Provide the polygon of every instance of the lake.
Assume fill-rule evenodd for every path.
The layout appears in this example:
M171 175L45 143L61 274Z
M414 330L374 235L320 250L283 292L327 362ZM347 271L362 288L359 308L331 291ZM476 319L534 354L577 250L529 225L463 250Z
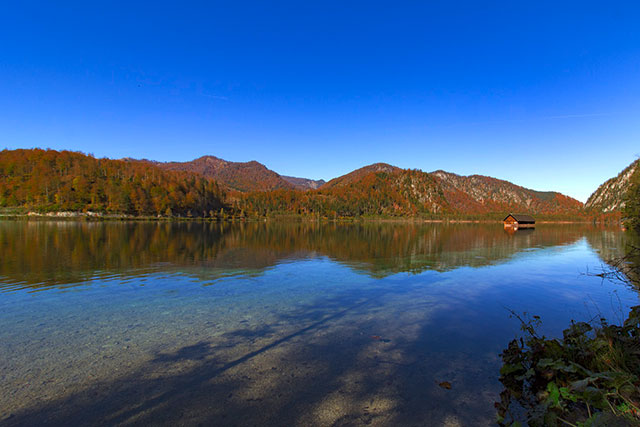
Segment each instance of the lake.
M536 229L507 233L500 224L365 223L359 224L309 223L91 222L1 221L0 230L0 425L111 425L115 424L216 425L484 425L493 423L499 392L500 353L520 331L520 323L511 313L542 316L542 333L558 337L571 322L602 317L618 323L638 301L637 290L592 276L611 258L622 254L629 237L617 229L578 225L539 225Z

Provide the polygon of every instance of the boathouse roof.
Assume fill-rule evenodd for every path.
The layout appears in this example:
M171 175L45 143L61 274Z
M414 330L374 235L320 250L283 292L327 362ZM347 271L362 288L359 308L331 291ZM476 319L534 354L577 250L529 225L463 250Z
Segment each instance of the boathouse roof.
M523 214L510 214L505 217L503 221L505 221L510 217L514 218L516 222L520 223L521 224L534 224L535 220L532 216Z

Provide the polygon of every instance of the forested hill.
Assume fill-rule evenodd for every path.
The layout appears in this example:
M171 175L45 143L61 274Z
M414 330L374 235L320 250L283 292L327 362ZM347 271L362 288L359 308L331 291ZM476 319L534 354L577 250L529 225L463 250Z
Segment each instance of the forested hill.
M268 192L254 192L243 195L237 203L237 208L248 215L266 215L277 212L325 217L392 216L404 217L409 216L444 216L451 211L439 186L432 176L421 171L395 168L389 169L373 167L368 173L359 173L346 179L338 179L339 185L335 185L334 179L318 189L306 191L279 190Z
M358 169L329 181L322 186L325 189L340 187L354 184L360 181L369 174L382 172L392 174L401 171L401 168L384 163L375 163Z
M121 214L144 215L179 215L208 216L218 211L223 205L225 196L216 183L197 174L162 170L146 162L130 162L118 160L98 159L76 152L34 149L30 150L0 150L0 207L22 207L44 211L92 211Z

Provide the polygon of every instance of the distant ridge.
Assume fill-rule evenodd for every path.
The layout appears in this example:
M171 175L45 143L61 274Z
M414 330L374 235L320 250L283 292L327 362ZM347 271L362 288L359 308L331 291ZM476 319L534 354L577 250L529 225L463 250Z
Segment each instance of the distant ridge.
M324 184L325 180L315 180L281 175L269 169L264 165L256 161L242 162L232 162L210 155L206 155L191 161L183 162L152 162L157 166L165 170L186 171L199 174L217 181L222 185L229 189L241 192L262 191L268 191L280 189L292 189L305 190L318 188Z
M294 189L296 187L278 174L257 161L241 162L232 162L224 160L214 156L207 155L188 162L178 162L156 163L157 166L165 170L186 171L200 174L208 178L214 179L224 186L230 189L242 192L255 191L266 191L278 189Z
M316 189L327 183L323 180L314 180L305 178L301 178L288 176L282 176L282 178L291 184L298 189L302 190L311 189Z

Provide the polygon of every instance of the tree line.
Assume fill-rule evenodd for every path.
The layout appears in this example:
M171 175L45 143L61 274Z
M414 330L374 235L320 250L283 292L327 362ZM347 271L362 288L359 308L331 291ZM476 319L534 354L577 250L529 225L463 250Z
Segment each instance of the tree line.
M164 171L150 164L142 162L102 159L76 152L37 149L21 150L4 150L0 152L0 207L22 207L42 212L57 211L89 211L114 214L179 216L215 216L224 205L225 194L216 182L191 173Z

